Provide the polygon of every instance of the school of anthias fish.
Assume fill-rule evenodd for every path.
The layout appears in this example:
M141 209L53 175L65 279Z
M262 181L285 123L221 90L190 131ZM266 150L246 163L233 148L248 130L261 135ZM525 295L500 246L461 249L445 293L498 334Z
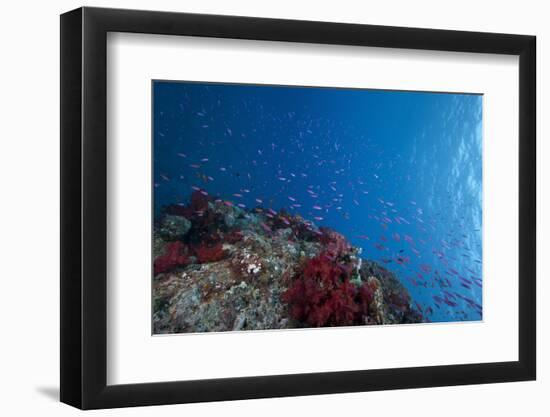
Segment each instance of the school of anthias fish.
M240 102L223 103L224 95L206 84L201 93L203 100L197 100L197 94L180 94L179 107L172 112L159 109L155 121L155 236L159 235L163 220L168 212L177 214L176 206L184 209L193 229L197 217L205 216L208 206L201 206L191 215L189 199L192 193L201 195L219 212L223 206L254 217L264 240L274 235L278 229L294 229L297 219L311 235L321 235L323 230L335 230L362 252L359 257L378 264L396 277L411 295L411 303L425 321L457 321L482 319L482 292L481 225L471 223L468 212L482 210L470 202L464 203L450 192L439 196L438 204L430 204L429 191L415 192L416 168L406 169L408 156L386 146L356 127L320 115L316 117L307 112L277 110L252 97ZM197 264L192 262L180 265L180 272L192 273ZM160 256L164 253L162 244L156 254ZM241 220L240 229L249 230ZM302 238L296 234L290 240Z

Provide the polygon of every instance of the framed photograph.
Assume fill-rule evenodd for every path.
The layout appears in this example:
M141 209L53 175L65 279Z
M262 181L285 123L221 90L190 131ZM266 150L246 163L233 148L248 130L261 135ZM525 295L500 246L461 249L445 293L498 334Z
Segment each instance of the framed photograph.
M536 375L535 37L531 36L241 17L93 8L83 8L61 15L61 401L85 409L534 380Z

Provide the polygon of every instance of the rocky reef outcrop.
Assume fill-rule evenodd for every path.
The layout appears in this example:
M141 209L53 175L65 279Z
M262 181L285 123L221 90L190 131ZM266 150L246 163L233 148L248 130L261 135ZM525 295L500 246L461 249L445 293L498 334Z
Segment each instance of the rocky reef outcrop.
M361 250L350 245L343 236L327 228L319 228L308 220L286 212L258 207L251 209L238 207L227 201L215 200L198 190L192 194L189 204L167 206L155 224L154 231L153 326L155 334L195 332L214 332L238 330L257 330L336 326L416 323L424 321L421 313L414 308L410 295L394 274L377 263L361 258Z

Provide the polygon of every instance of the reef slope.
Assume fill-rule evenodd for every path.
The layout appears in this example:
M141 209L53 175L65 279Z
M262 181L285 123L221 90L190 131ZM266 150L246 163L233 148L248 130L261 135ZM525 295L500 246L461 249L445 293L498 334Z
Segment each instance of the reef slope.
M415 308L409 293L392 272L373 261L362 259L360 249L351 246L342 235L327 228L319 228L313 223L298 216L259 207L248 210L221 200L215 200L196 190L192 195L189 204L166 206L154 225L153 330L155 334L198 332L210 332L360 325L415 323L424 321L420 312Z

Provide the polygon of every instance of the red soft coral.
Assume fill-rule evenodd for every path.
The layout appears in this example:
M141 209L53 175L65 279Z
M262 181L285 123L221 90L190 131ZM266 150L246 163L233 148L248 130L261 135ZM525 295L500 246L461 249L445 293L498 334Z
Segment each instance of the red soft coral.
M169 205L164 207L164 213L172 215L176 215L185 217L189 220L197 220L197 218L204 216L204 212L208 210L208 203L213 199L199 191L194 191L191 195L189 204L186 205L182 204L175 204Z
M205 195L200 191L194 191L191 195L190 201L190 205L189 206L196 212L200 212L205 210L208 209L208 204L211 199L209 196Z
M350 282L353 271L357 264L354 260L353 248L342 235L328 228L321 228L318 239L323 245L323 251L317 256L306 261L300 270L294 277L293 283L282 296L282 300L290 305L290 313L293 319L306 323L311 326L337 326L357 324L364 324L369 314L369 307L373 300L378 286L377 281L363 283L357 287Z
M221 260L225 258L226 254L221 243L219 243L212 246L199 246L195 248L195 253L200 264L201 263L206 263L215 262Z
M320 230L321 234L319 238L320 242L324 245L324 251L327 256L334 260L345 255L350 252L352 248L348 241L346 240L344 236L330 229L321 227Z
M336 326L352 324L358 309L354 299L356 295L355 287L349 281L349 274L346 269L331 260L327 253L323 253L307 261L293 284L282 296L283 301L289 303L291 308L291 316L298 321L302 321L312 326Z
M164 214L180 216L187 218L189 220L193 217L194 213L193 209L191 207L180 204L174 204L163 207Z
M164 254L157 257L154 262L154 272L155 276L161 273L166 272L175 268L179 266L184 266L188 264L189 260L186 253L186 249L187 249L183 243L179 241L175 241L167 244L164 250Z

